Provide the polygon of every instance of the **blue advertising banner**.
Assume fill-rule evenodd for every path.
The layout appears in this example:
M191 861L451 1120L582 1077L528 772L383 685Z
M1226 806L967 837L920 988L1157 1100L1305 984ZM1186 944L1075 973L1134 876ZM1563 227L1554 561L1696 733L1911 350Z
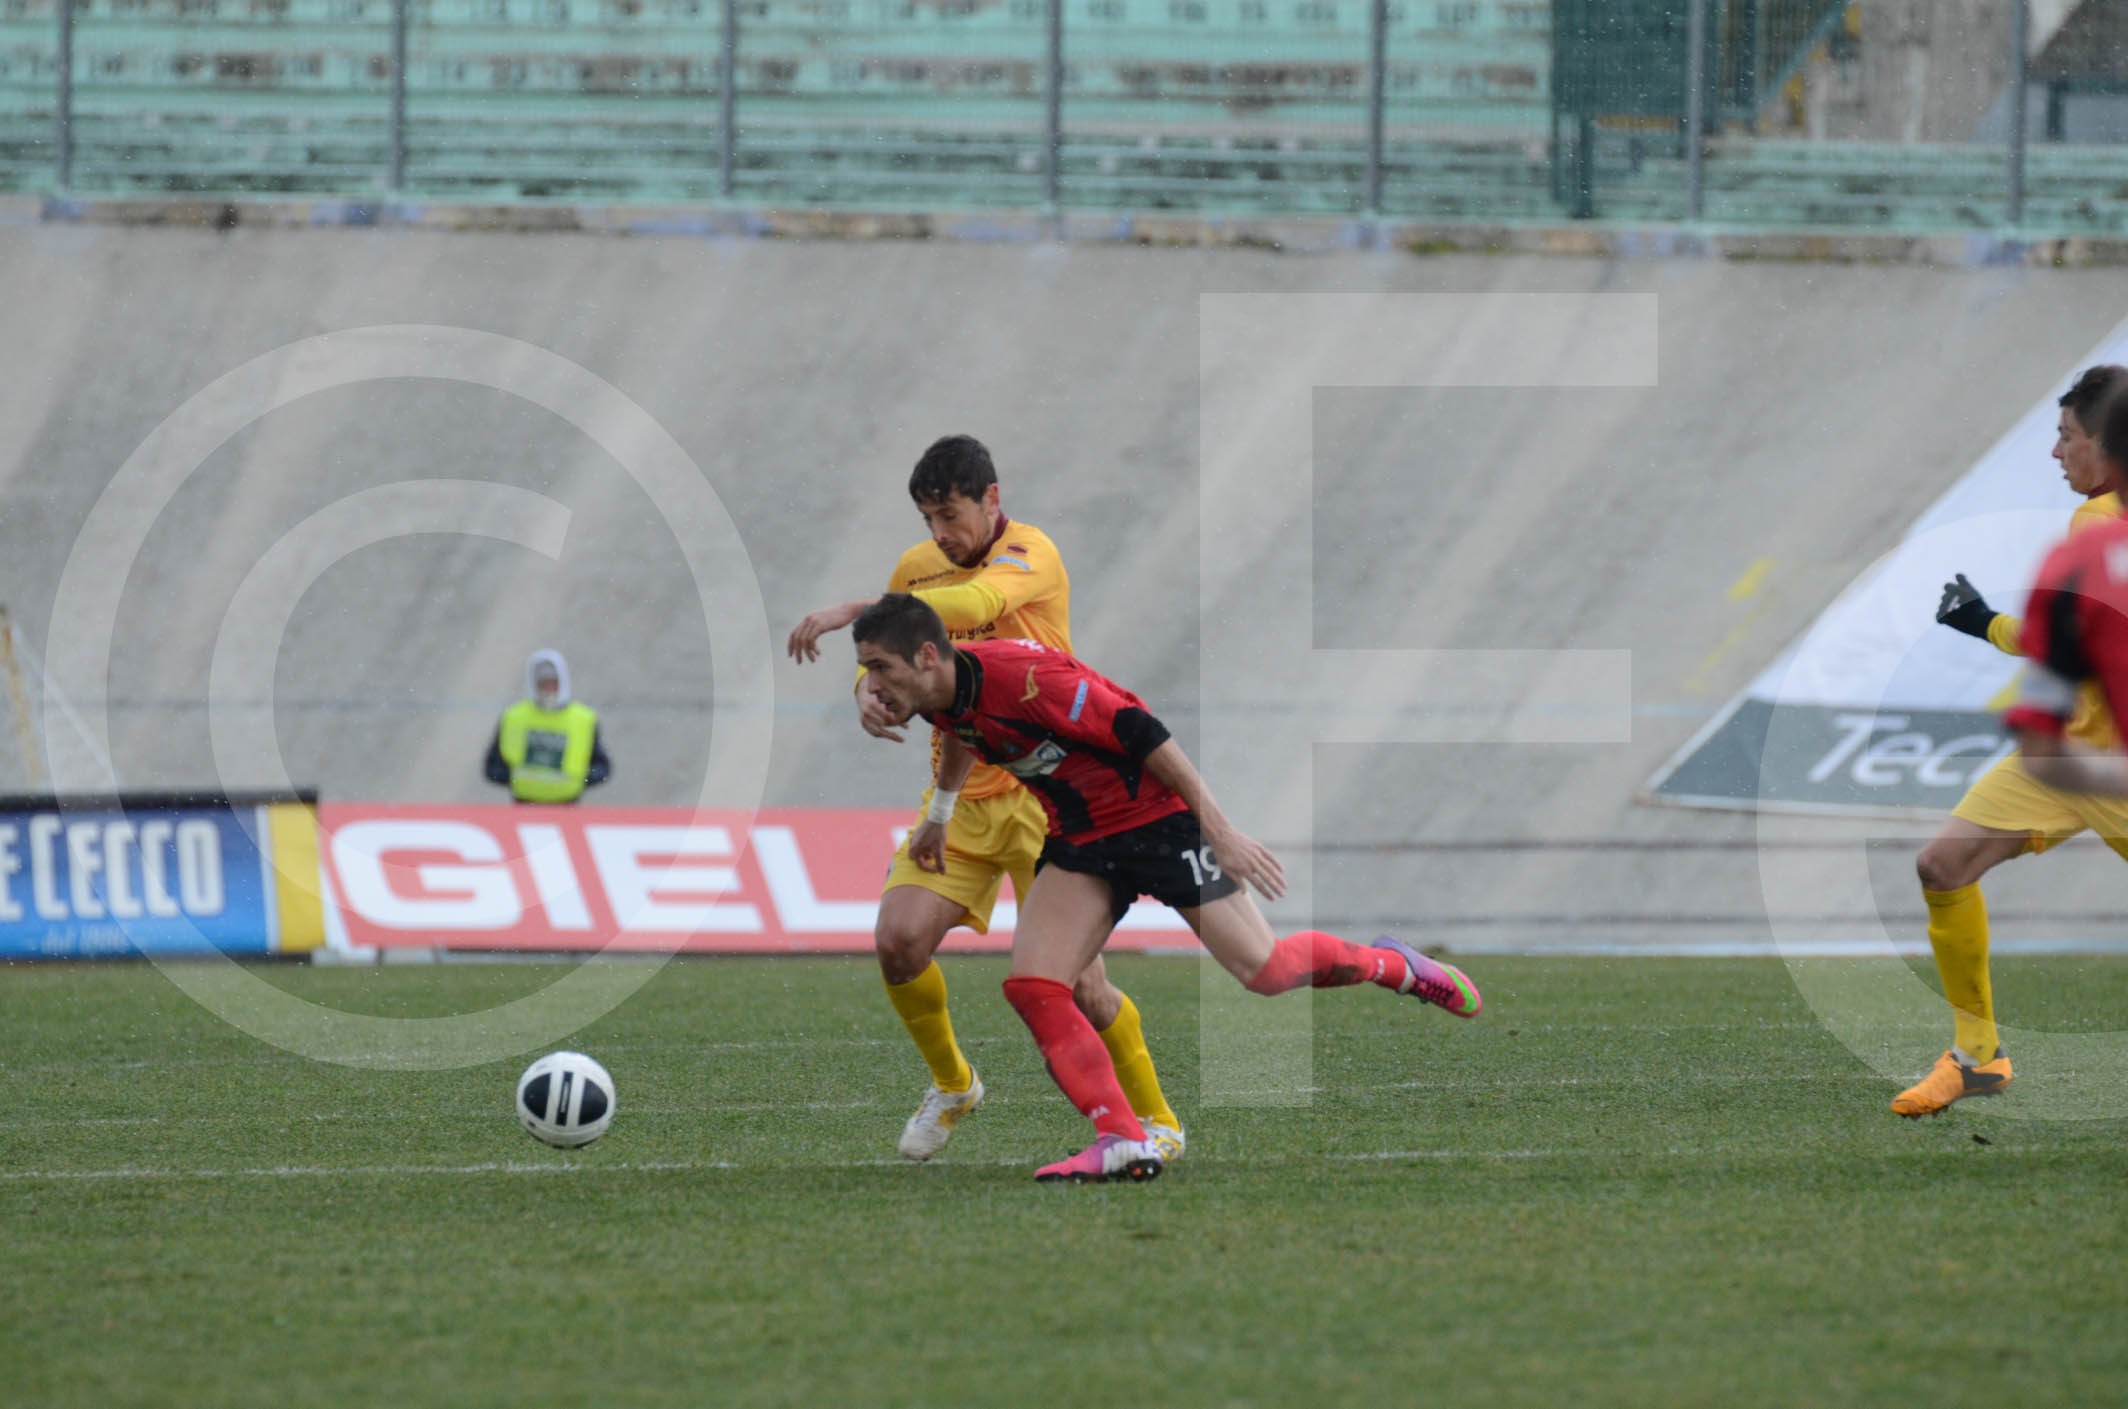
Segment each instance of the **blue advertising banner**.
M124 798L88 800L0 799L0 957L72 958L208 952L256 956L280 951L282 897L291 887L274 869L274 838L290 831L283 810L310 819L310 799Z

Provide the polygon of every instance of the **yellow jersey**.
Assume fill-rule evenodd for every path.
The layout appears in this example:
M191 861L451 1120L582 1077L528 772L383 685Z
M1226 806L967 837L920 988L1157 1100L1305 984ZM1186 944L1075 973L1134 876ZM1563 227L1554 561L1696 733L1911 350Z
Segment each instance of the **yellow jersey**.
M2077 704L2065 730L2065 737L2098 750L2113 751L2121 749L2121 736L2096 681L2087 681L2079 686ZM2068 531L2071 536L2101 524L2112 522L2122 517L2122 505L2118 494L2110 492L2089 498L2073 512ZM1988 640L2008 654L2021 655L2018 642L2022 621L2005 613L1997 615L1989 625Z
M905 551L890 577L888 591L914 593L938 611L954 641L1025 639L1070 654L1069 579L1054 543L1041 529L1000 516L998 534L975 567L964 567L952 561L929 539ZM974 800L997 796L1021 786L1003 768L977 761L960 793ZM934 776L943 742L935 729L932 743Z

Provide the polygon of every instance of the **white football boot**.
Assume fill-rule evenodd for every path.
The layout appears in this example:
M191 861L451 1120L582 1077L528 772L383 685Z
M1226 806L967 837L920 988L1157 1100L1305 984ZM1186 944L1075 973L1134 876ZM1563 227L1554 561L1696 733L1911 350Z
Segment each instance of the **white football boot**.
M971 1070L972 1083L966 1091L950 1093L942 1091L934 1083L928 1089L918 1110L906 1123L898 1144L899 1153L906 1159L920 1162L930 1159L946 1147L961 1119L980 1105L985 1093L983 1083Z
M1151 1122L1143 1122L1148 1140L1157 1147L1164 1164L1171 1164L1182 1158L1186 1145L1186 1136L1182 1127L1163 1125Z

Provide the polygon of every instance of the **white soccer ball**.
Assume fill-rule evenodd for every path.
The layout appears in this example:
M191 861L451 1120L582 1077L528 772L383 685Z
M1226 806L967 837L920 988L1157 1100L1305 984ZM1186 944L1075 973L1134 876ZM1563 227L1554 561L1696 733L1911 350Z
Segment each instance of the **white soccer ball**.
M515 1103L518 1118L530 1135L551 1146L570 1149L588 1145L606 1132L614 1116L616 1104L614 1082L604 1067L591 1057L574 1051L558 1051L542 1057L525 1070L517 1085Z

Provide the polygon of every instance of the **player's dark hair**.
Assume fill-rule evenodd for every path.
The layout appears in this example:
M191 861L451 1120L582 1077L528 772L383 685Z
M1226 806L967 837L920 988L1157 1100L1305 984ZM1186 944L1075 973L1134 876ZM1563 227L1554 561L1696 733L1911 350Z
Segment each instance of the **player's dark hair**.
M980 502L986 489L998 482L990 451L972 436L952 435L937 440L926 450L911 473L908 488L916 504L943 503L956 494Z
M927 603L910 594L888 593L865 609L852 624L853 641L860 644L870 642L905 660L914 661L922 645L928 642L944 657L950 655L952 644L941 618Z
M2123 476L2128 476L2128 378L2124 378L2099 404L2091 420L2086 420L2079 414L2079 420L2097 443L2101 452Z
M2099 364L2086 369L2058 400L2059 407L2070 410L2087 435L2096 435L2098 427L2098 413L2112 395L2128 384L2128 368L2110 364Z

